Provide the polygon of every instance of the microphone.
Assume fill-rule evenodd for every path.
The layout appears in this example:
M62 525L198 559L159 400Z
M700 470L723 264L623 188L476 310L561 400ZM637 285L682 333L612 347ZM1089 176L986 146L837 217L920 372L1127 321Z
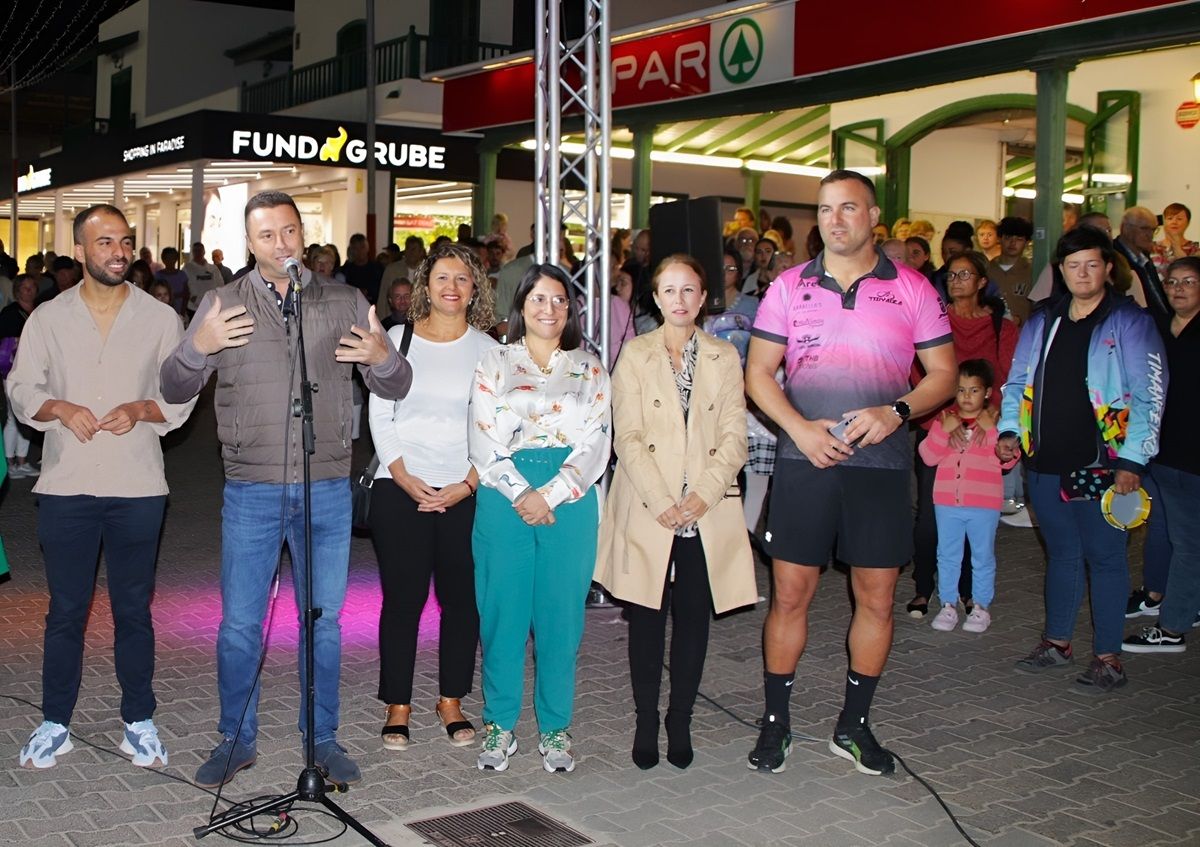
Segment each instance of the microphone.
M299 260L293 257L289 257L284 264L284 269L291 281L293 290L299 291L302 287L301 274L302 266Z

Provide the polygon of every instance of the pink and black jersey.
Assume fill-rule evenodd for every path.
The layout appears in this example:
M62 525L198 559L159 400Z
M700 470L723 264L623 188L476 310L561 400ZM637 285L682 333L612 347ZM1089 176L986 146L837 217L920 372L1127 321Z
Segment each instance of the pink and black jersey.
M806 418L840 420L848 410L892 403L910 390L909 376L916 350L951 343L951 330L945 309L932 285L923 275L905 266L897 267L880 252L874 270L854 282L845 292L825 270L822 251L811 263L782 272L764 295L755 320L753 335L767 341L785 345L785 392L793 407ZM841 464L853 467L907 469L912 461L906 427L901 427L882 443L859 449ZM780 437L780 458L806 459L789 437Z

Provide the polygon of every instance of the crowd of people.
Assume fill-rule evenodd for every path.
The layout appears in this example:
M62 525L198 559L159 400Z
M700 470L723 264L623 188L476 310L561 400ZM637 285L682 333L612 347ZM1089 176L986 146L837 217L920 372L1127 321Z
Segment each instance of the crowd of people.
M477 768L503 772L517 749L528 640L533 637L536 744L547 772L572 772L576 665L589 586L595 580L625 609L633 716L632 763L655 768L665 728L667 762L684 769L693 761L691 723L713 615L755 604L754 552L770 563L771 598L763 629L764 709L749 768L779 773L790 751L790 700L820 574L832 560L846 565L853 597L843 702L828 747L864 774L892 773L895 762L870 727L870 709L891 648L900 569L911 564L915 592L905 612L944 631L987 632L996 610L997 524L1039 525L1047 547L1045 629L1015 670L1038 674L1072 667L1075 618L1087 590L1094 619L1091 659L1074 685L1100 695L1128 684L1122 652L1180 652L1200 616L1200 543L1191 517L1200 505L1200 456L1187 430L1199 396L1191 372L1200 353L1200 246L1185 237L1191 211L1172 203L1159 220L1142 206L1124 210L1114 239L1105 215L1064 209L1064 234L1039 278L1027 256L1033 223L1020 217L936 227L924 220L881 221L871 179L839 169L820 181L815 224L798 251L791 221L739 208L727 228L719 282L689 255L669 255L652 268L650 231L613 233L609 361L586 349L566 229L559 264L538 264L532 244L515 250L502 215L485 238L410 238L372 258L366 237L351 237L344 264L333 245L306 244L299 213L288 194L262 191L245 208L251 262L234 274L197 242L182 268L174 247L134 260L131 231L117 208L95 205L75 218L75 258L55 257L49 284L35 261L2 292L13 301L0 312L0 360L11 410L5 431L10 476L34 476L22 427L46 433L38 484L49 590L42 723L19 753L22 765L48 768L72 748L68 729L79 685L84 621L96 580L77 569L105 541L113 597L125 751L139 766L168 762L153 720L152 568L166 494L158 436L183 422L212 376L224 471L218 640L219 740L195 776L201 786L219 787L257 759L257 668L270 585L286 542L297 578L305 573L301 422L289 412L302 387L294 361L301 318L314 381L311 510L313 557L342 565L314 571L314 743L318 764L339 784L357 781L361 771L337 740L341 613L350 554L350 449L364 405L376 456L369 521L382 584L379 691L382 747L401 752L411 743L418 624L432 582L440 608L437 721L452 746L480 745ZM1131 593L1126 535L1108 503L1152 490L1143 586ZM476 647L482 647L482 725L478 730L462 707L475 682ZM667 619L672 619L666 716L660 710ZM720 285L725 310L706 315L709 288ZM1126 635L1126 618L1157 617L1157 622ZM285 261L303 260L298 285L290 282ZM596 485L612 479L602 507Z

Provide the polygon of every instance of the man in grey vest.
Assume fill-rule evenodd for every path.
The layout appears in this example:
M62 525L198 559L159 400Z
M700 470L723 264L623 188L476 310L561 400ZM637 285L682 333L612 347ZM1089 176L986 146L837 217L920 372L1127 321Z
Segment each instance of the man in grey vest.
M301 257L305 246L300 215L289 194L268 191L252 196L245 209L247 240L257 264L247 275L205 295L183 340L161 367L163 397L178 403L196 395L214 371L217 375L215 405L226 478L222 516L221 586L223 613L217 643L221 741L198 771L194 780L203 787L218 787L256 760L258 670L269 591L284 540L289 545L298 607L304 609L304 493L302 481L303 444L300 419L292 414L293 399L300 397L296 316L285 263ZM315 758L334 782L351 783L361 778L360 770L335 741L339 710L340 646L339 617L346 590L351 522L350 468L352 367L357 366L369 389L388 401L403 398L411 383L411 368L390 343L375 314L358 289L325 279L304 268L301 273L302 312L309 378L320 389L313 392L315 448L311 463L313 606L322 612L315 625ZM300 642L300 691L306 688L304 645ZM306 727L305 703L302 695L299 724L302 734Z

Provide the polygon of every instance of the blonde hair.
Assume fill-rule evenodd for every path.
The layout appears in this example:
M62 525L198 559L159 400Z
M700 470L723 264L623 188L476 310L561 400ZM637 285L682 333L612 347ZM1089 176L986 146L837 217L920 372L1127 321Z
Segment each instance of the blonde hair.
M930 241L934 238L936 231L931 221L921 219L917 219L910 222L909 237L918 236Z
M413 283L408 317L414 324L430 316L431 300L429 293L429 280L436 262L445 259L455 259L462 262L472 274L473 290L466 317L469 325L483 332L489 330L495 324L494 309L495 301L493 288L474 250L457 243L444 243L432 250L424 260Z

